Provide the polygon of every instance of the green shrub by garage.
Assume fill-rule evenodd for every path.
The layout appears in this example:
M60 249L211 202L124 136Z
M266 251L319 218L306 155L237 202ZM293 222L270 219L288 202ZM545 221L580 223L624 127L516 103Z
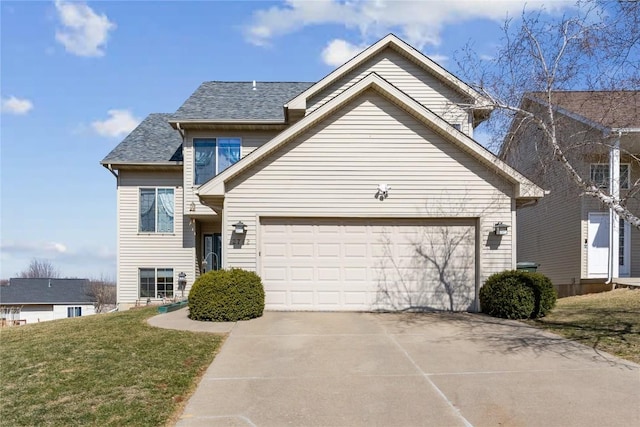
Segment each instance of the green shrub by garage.
M555 306L557 295L550 280L545 275L519 270L514 270L497 273L489 277L481 289L479 295L482 312L498 318L519 319L543 317Z
M189 294L189 318L202 321L231 321L246 320L262 316L264 309L265 294L261 279L256 273L240 269L210 271L200 276L194 283Z

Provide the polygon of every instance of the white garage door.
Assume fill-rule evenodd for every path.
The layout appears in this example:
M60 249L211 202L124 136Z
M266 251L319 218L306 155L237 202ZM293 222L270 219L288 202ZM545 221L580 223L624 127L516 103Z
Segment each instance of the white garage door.
M266 308L273 310L337 310L424 309L464 311L471 308L475 298L475 225L473 220L350 219L261 218L260 271L266 291Z

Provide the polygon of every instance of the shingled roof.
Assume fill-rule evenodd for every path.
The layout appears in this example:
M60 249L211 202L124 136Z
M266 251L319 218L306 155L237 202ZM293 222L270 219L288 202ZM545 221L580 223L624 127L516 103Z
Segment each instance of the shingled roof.
M182 152L182 139L178 131L172 128L168 121L170 114L153 113L148 116L114 149L102 160L101 164L146 163L164 163L179 162L183 161Z
M0 305L14 305L18 304L22 305L37 304L92 304L95 300L87 294L87 287L90 282L86 279L63 279L31 278L11 278L9 284L0 286Z
M252 82L228 82L213 81L202 83L170 119L174 121L188 120L243 121L275 121L284 122L284 104L314 84L309 82L256 82L254 90Z
M552 104L570 112L579 115L591 122L611 129L630 128L640 128L640 91L559 91L552 94ZM546 93L533 92L527 95L530 97L546 101Z

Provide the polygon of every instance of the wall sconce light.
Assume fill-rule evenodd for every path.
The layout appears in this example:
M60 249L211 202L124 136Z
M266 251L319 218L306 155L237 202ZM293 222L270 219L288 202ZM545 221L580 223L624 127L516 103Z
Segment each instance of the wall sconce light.
M238 223L233 224L234 230L232 231L236 234L244 234L246 229L246 225L241 221L236 222Z
M501 222L494 224L494 231L495 235L502 236L507 234L508 228L509 226Z
M189 210L190 212L194 212L196 209L195 203L192 201L189 206Z

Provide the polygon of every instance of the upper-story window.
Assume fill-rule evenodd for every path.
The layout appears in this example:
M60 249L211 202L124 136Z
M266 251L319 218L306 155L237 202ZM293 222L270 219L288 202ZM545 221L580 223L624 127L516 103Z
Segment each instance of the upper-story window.
M140 195L139 218L139 231L142 232L172 233L174 229L174 188L140 188Z
M241 155L241 138L208 138L206 139L194 138L193 142L195 155L194 162L194 184L198 185L203 184L239 160Z
M609 188L609 164L590 164L590 174L591 180L597 185L602 188ZM620 189L629 189L630 177L630 164L620 164Z

